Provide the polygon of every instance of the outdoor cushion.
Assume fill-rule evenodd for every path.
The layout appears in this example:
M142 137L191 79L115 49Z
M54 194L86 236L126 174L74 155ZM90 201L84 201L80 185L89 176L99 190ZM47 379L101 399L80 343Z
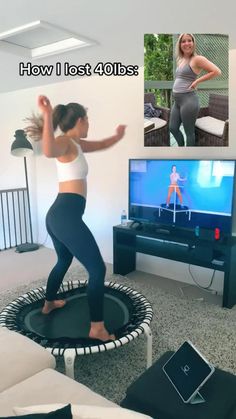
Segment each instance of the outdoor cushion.
M150 118L150 121L154 123L155 124L155 128L153 129L159 129L165 126L166 124L167 126L167 122L163 119L159 118L154 117L156 118Z
M155 127L155 124L150 120L152 119L144 119L144 132L145 132L149 131Z
M219 137L222 137L225 123L226 122L209 116L204 116L206 117L198 118L196 121L195 126L203 131Z

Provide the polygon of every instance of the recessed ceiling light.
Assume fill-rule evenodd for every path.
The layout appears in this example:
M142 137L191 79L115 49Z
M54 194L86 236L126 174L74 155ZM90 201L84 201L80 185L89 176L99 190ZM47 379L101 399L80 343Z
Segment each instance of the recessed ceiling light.
M45 22L39 21L35 21L0 33L0 48L8 52L28 58L34 59L61 53L74 49L94 45L96 42L85 38L82 36Z

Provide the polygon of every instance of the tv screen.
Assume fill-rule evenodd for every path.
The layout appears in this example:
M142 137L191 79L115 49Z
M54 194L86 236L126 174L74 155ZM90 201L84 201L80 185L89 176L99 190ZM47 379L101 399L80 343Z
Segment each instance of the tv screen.
M235 171L235 161L231 160L168 160L146 159L129 159L129 219L143 222L147 222L165 226L170 225L189 229L193 229L197 226L208 229L212 229L219 228L222 232L231 233L232 227L232 216L234 181Z

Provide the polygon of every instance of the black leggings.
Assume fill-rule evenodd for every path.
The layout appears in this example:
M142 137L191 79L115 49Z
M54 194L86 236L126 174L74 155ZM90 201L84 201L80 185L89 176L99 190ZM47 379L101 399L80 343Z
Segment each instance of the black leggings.
M85 207L86 201L84 197L80 195L72 193L59 193L55 201L48 211L46 218L46 224L47 230L53 242L57 254L58 260L56 264L49 275L46 290L46 300L51 301L57 298L56 294L71 263L74 256L82 263L88 272L89 276L87 291L90 314L90 319L94 322L103 321L104 280L106 268L96 242L92 234L82 219Z
M179 128L182 122L186 135L186 140L187 146L195 146L195 124L199 111L199 100L197 95L195 91L187 93L173 93L174 103L171 111L170 118L169 127L170 125L170 131L174 136L179 146L184 146L184 138L182 133Z

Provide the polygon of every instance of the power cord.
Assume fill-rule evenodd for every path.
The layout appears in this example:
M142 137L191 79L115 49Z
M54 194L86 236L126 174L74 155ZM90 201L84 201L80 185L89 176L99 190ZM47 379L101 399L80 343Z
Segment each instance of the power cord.
M211 292L213 291L209 288L211 287L215 276L215 272L216 272L215 270L213 271L212 276L210 280L209 285L205 287L199 284L194 277L193 273L191 271L191 266L189 263L188 268L189 272L192 278L194 283L195 283L197 287L206 291Z
M194 283L197 287L198 288L204 291L213 294L211 293L215 293L217 296L217 291L215 291L212 289L211 288L215 275L215 272L217 271L214 270L210 280L209 284L205 287L199 284L194 277L194 276L191 270L191 266L189 263L188 267L189 273L190 274L192 278ZM186 284L186 286L183 286L179 288L183 296L184 298L185 296L183 289L191 286L191 284ZM202 301L205 299L202 297L198 297L200 298L196 298L196 300Z

